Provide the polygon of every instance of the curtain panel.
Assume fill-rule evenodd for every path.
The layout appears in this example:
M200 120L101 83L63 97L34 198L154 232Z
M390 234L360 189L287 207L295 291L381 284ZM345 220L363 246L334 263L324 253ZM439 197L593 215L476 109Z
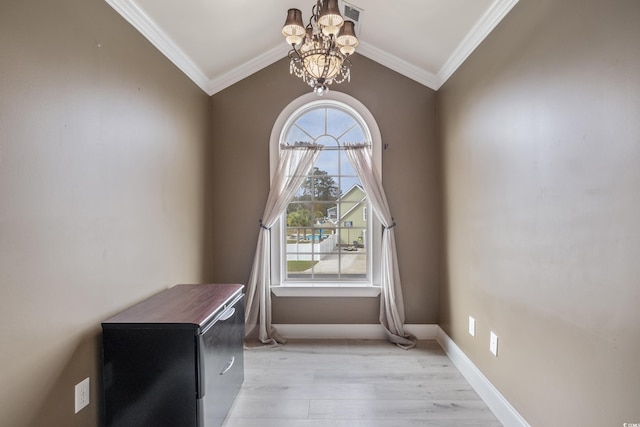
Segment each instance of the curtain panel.
M293 145L281 145L280 150L278 165L272 182L265 209L261 220L257 245L251 273L247 286L246 297L245 322L245 336L248 336L258 325L258 339L264 344L269 344L273 345L285 342L272 325L271 317L271 260L270 256L271 248L271 229L292 199L303 182L322 149L321 145L315 144L297 143Z
M404 324L405 318L401 284L399 274L394 229L395 225L387 201L380 176L374 168L369 146L365 144L350 144L345 144L346 154L360 180L372 206L375 214L383 226L381 249L381 280L380 314L379 321L384 328L389 340L402 348L407 349L415 347L417 341L414 336L404 331Z

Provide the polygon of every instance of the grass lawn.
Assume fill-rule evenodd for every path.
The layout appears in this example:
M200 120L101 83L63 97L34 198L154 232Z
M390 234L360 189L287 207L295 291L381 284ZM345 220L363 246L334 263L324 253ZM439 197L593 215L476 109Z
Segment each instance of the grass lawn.
M299 272L304 271L309 269L316 264L317 264L318 261L287 261L287 268L288 272Z

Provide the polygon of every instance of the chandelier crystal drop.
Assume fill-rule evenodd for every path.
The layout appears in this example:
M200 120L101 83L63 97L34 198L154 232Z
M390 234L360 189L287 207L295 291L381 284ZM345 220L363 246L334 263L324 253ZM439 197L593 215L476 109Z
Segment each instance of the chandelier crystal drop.
M312 9L312 15L307 26L303 26L302 13L299 9L289 9L282 31L287 43L292 47L288 55L290 59L290 73L295 75L313 87L316 94L322 95L328 91L328 86L334 82L339 84L346 80L350 82L350 72L351 62L349 58L354 52L359 43L355 33L355 24L351 21L345 21L340 13L337 0L318 0Z

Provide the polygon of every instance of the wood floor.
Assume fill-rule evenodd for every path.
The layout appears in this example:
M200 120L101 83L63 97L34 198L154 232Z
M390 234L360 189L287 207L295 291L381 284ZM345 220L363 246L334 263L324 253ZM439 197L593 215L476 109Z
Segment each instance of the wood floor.
M495 427L501 425L435 341L420 341L416 349L405 351L385 341L367 340L291 340L285 345L273 348L245 350L245 382L225 422L224 427L411 427L422 426L445 427Z

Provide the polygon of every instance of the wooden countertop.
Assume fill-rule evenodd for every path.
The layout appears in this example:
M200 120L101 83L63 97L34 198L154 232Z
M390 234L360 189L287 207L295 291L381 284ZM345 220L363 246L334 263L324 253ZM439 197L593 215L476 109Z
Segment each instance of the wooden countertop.
M160 292L102 322L103 327L111 325L139 323L188 324L202 326L216 312L232 301L242 290L245 286L238 284L199 284L189 285L185 284L175 286Z

